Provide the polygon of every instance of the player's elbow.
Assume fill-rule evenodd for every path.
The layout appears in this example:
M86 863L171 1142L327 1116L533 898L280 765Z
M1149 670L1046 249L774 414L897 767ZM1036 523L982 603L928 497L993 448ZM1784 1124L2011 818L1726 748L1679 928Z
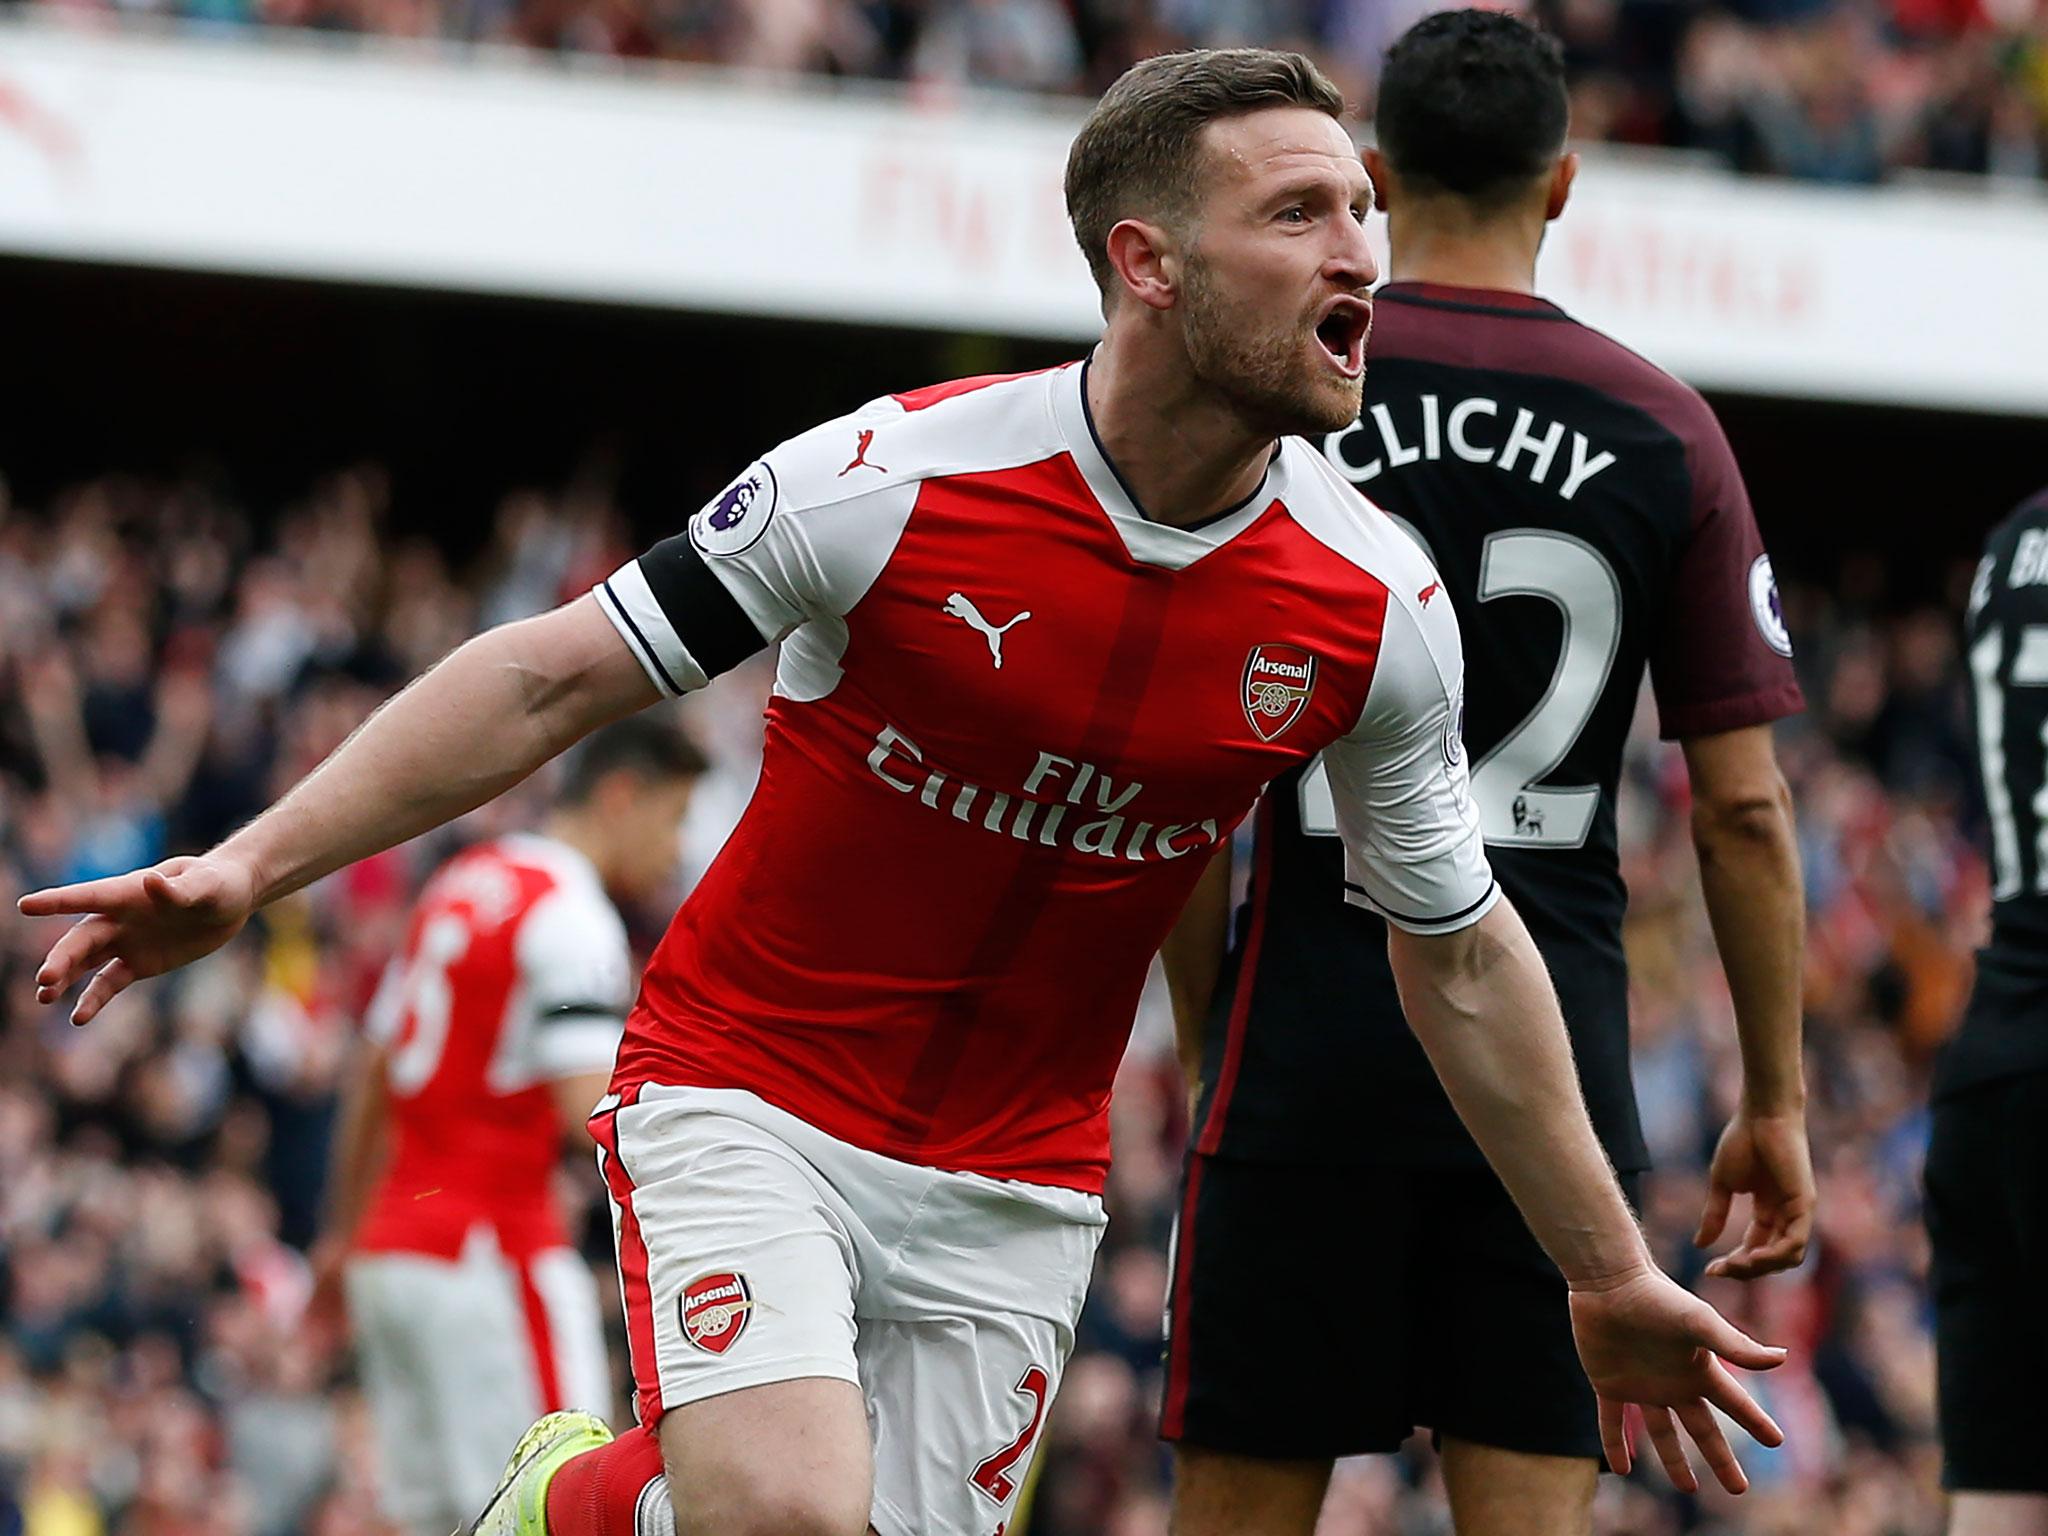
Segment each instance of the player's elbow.
M1446 933L1426 936L1388 925L1389 958L1406 1015L1413 1030L1426 1041L1432 1031L1467 1026L1481 1016L1485 974L1491 963L1490 946L1481 924Z
M1790 851L1794 842L1792 794L1782 775L1773 768L1767 775L1736 784L1696 787L1692 819L1693 839L1703 859L1769 851Z
M591 600L585 597L546 613L498 627L472 643L490 645L492 661L507 681L517 715L533 734L545 756L553 756L597 727L652 702L655 692Z

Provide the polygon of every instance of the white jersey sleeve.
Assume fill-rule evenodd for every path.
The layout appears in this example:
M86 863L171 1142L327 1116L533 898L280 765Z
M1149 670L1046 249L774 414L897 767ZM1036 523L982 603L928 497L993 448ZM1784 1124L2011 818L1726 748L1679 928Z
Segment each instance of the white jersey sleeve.
M1389 593L1379 658L1361 718L1351 732L1323 752L1339 828L1346 852L1346 901L1374 910L1395 926L1419 934L1448 933L1480 920L1500 896L1484 850L1477 812L1472 802L1462 739L1463 661L1456 620L1448 599L1421 605L1397 588Z
M536 900L522 917L515 941L519 1005L507 1026L519 1036L518 1045L502 1056L504 1074L532 1083L609 1070L615 1058L625 1016L634 996L634 975L625 925L606 899L595 890L564 883ZM510 1081L491 1084L502 1091L514 1085Z
M886 398L789 440L755 463L689 519L686 531L663 540L594 589L599 604L657 687L670 696L694 689L765 647L808 627L825 626L822 657L837 680L830 632L875 581L906 524L922 477L891 468L890 435L906 418L898 402Z

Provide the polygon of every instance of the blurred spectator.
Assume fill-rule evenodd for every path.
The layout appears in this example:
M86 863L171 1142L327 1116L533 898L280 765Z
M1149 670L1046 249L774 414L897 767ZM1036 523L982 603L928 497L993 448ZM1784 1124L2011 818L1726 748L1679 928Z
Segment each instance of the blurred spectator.
M1902 171L1925 170L2039 184L2048 176L2048 0L1506 0L1554 30L1566 48L1576 138L1699 149L1737 169L1840 184L1871 184ZM1097 93L1137 57L1169 49L1249 44L1302 48L1318 58L1364 117L1369 117L1380 57L1398 34L1444 0L0 0L0 12L17 7L72 19L138 11L205 27L263 25L447 43L486 42L563 53L721 65L780 74L894 79L1054 93ZM76 584L102 579L91 556L104 490L86 492L69 558L55 563L61 607L77 601ZM263 628L252 666L309 639ZM272 594L253 594L260 622Z
M1804 28L1767 34L1766 67L1750 106L1762 150L1762 169L1805 180L1868 185L1881 180L1886 170L1885 124L1880 121L1871 86L1876 51L1857 14L1844 8Z
M934 8L924 24L911 59L911 73L920 79L957 84L986 84L1041 91L1070 91L1079 87L1083 62L1073 20L1059 0L960 0Z

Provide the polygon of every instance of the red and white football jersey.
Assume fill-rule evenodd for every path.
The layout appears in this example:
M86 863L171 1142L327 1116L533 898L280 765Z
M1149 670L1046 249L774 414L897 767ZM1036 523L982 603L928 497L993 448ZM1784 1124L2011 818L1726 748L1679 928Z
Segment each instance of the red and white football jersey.
M1299 440L1283 439L1250 499L1194 530L1148 521L1097 443L1085 400L1085 365L951 384L882 400L776 447L673 536L601 584L596 598L655 683L671 694L691 689L771 641L782 641L759 786L741 823L656 950L627 1028L615 1088L646 1082L746 1089L854 1145L925 1165L1097 1191L1107 1165L1107 1103L1148 965L1211 853L1281 770L1323 751L1347 848L1347 894L1411 931L1447 931L1477 920L1497 897L1471 804L1458 729L1463 669L1452 605L1423 600L1436 579L1422 552Z
M366 1033L386 1048L393 1142L392 1157L359 1232L360 1251L421 1253L455 1260L474 1227L489 1225L503 1254L515 1260L568 1241L552 1180L565 1128L547 1087L554 1079L611 1068L632 993L632 968L624 926L588 860L570 847L538 836L516 835L473 847L453 858L430 879L411 915L403 948L388 967L365 1023Z

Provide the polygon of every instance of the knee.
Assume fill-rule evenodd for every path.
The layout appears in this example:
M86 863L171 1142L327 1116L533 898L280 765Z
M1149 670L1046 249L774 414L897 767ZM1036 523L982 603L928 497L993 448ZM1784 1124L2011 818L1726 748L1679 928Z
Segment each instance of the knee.
M713 1497L696 1496L671 1482L678 1536L866 1536L870 1510L865 1490L794 1485L770 1475L727 1480Z
M872 1497L873 1465L864 1407L856 1384L836 1379L806 1378L745 1389L688 1405L667 1415L659 1430L679 1536L866 1536Z
M1279 1461L1205 1450L1184 1445L1176 1448L1174 1489L1170 1518L1171 1536L1239 1536L1251 1530L1266 1536L1310 1536L1316 1527L1333 1465L1323 1460Z

